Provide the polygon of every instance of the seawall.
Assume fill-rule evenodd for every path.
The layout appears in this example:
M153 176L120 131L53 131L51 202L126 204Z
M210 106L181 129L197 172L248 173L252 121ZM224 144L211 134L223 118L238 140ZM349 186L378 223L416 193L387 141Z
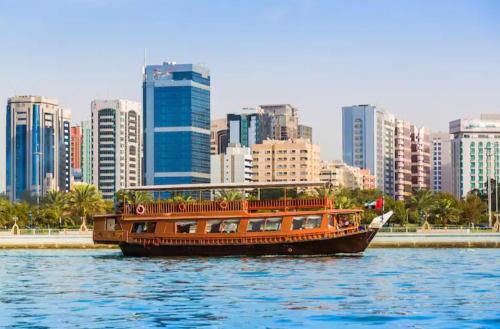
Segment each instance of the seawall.
M395 233L379 232L370 245L370 248L500 248L500 233L450 233L434 232L403 233ZM81 233L83 234L65 235L16 235L4 234L0 235L0 249L112 249L118 247L114 245L93 244L92 233Z

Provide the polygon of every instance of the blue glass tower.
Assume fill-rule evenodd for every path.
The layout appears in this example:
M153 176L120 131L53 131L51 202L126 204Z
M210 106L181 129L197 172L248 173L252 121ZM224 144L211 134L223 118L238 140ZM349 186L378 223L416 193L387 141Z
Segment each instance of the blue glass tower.
M16 200L46 193L49 190L56 190L69 191L69 180L64 179L70 171L65 153L69 151L69 145L61 151L59 145L65 145L65 136L62 126L69 125L70 116L69 111L61 109L56 101L37 96L16 96L9 99L7 104L6 119L6 192L11 200Z
M174 184L210 183L210 72L205 68L197 65L187 64L164 63L160 65L150 65L145 68L143 85L144 165L144 184L149 185Z

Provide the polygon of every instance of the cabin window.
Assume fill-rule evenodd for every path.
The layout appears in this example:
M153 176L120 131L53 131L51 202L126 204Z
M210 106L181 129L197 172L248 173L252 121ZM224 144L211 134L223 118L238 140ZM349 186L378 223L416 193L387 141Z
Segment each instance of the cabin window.
M238 230L239 225L240 221L239 219L231 219L227 220L213 220L207 221L206 232L207 233L236 233Z
M134 222L132 229L132 233L154 233L156 228L156 223L154 222L136 222L135 224Z
M221 226L222 222L221 220L209 220L211 221L207 221L206 229L206 233L219 233L220 231Z
M328 214L328 223L330 227L334 227L335 225L335 223L334 216L330 214L329 216Z
M250 232L273 231L279 231L281 227L282 222L282 218L280 217L274 217L276 218L258 219L250 219L248 224L247 231Z
M116 219L114 218L109 218L107 219L106 220L106 231L115 231L116 223Z
M187 234L191 234L196 233L197 227L197 222L195 221L183 221L181 222L176 222L176 233Z
M221 232L224 233L235 233L238 231L239 221L240 223L239 219L233 219L231 220L224 220L222 223L221 228Z
M296 230L311 229L320 228L321 224L322 217L320 216L302 216L298 217L294 217L292 223L292 230Z

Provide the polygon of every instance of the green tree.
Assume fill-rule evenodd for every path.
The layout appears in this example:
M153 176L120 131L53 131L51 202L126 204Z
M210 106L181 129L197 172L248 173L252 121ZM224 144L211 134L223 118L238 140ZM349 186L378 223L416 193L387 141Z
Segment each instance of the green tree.
M434 223L442 225L446 227L449 222L457 224L459 221L461 212L458 206L458 203L454 197L450 195L437 194L436 199L434 203L430 209L430 216L434 221Z
M461 216L464 222L469 224L476 223L474 224L480 223L486 220L487 207L486 203L482 201L480 197L472 193L468 193L465 199L461 200L459 205L461 212Z
M64 217L67 213L68 207L68 194L58 191L52 190L46 193L42 200L42 205L41 212L45 218L51 218L55 220L50 224L57 224L61 227L64 223Z
M73 214L77 216L81 219L81 230L87 230L87 221L88 217L100 213L104 210L104 204L102 196L95 186L88 184L75 184L73 188L69 194L68 204Z
M409 200L409 208L416 210L418 213L421 220L422 214L425 220L428 218L429 210L432 206L433 202L433 195L431 191L424 189L420 189L415 191Z
M1 197L0 200L0 227L10 227L13 223L13 219L16 215L15 207L14 206L7 198Z

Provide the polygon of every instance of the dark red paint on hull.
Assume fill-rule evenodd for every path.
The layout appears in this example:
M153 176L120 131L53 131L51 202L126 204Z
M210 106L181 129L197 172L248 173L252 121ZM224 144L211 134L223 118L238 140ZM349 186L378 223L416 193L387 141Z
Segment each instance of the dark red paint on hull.
M299 242L268 244L215 245L177 245L145 246L138 244L124 243L120 243L120 247L124 255L129 256L209 256L253 256L276 255L328 255L342 253L359 253L365 250L377 232L376 230L369 230L349 235L328 239Z

